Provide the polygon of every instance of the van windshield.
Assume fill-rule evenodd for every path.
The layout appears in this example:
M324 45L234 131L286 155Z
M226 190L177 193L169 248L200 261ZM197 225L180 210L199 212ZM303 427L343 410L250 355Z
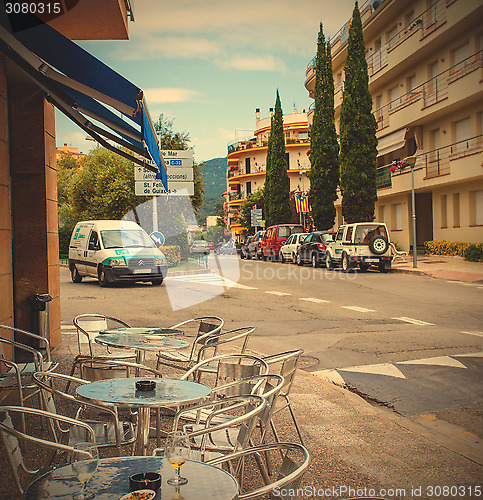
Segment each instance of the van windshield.
M129 248L138 247L151 248L155 245L145 232L138 230L102 230L100 233L104 249L121 248Z

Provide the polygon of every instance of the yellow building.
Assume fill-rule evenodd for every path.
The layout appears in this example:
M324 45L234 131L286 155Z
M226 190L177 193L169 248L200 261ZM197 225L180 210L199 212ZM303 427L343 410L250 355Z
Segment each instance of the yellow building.
M68 147L67 143L64 143L63 147L56 147L56 160L58 160L61 158L62 154L70 154L76 159L86 156L84 153L79 152L77 148Z
M373 112L378 123L377 137L379 141L377 167L378 198L375 215L376 219L387 223L393 241L397 241L406 251L412 245L411 230L411 172L408 166L390 174L389 169L392 162L414 154L418 156L414 171L417 230L417 246L428 240L455 240L471 242L483 242L483 170L482 166L483 126L483 2L472 0L385 0L367 2L361 6L361 10L369 76L369 87L373 100ZM338 129L344 81L344 64L347 53L348 23L331 40L335 89L335 117ZM315 85L315 59L307 67L305 86L312 98ZM340 199L336 203L338 224L342 223ZM308 118L310 123L314 111L309 111Z
M256 113L256 129L252 138L231 143L228 147L228 154L227 158L228 166L227 179L228 189L225 196L228 206L228 217L227 224L230 228L234 237L244 229L238 222L238 211L248 194L256 191L264 186L266 173L266 156L271 127L271 118L274 109L270 109L270 116L261 120L259 108ZM307 113L294 110L294 112L283 116L288 170L291 191L296 190L303 192L308 191L309 181L306 175L310 168L310 164L307 154L309 146Z

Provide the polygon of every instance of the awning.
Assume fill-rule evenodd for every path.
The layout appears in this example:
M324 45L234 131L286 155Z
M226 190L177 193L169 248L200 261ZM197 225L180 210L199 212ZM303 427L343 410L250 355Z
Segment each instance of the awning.
M166 190L168 189L166 166L160 152L158 139L153 126L142 90L76 44L45 23L41 22L34 16L30 28L18 31L12 28L18 20L14 15L8 16L0 8L0 50L31 77L46 93L48 100L104 147L156 173L156 178L161 180ZM25 14L21 14L21 23L25 27ZM156 166L149 165L145 160L152 160ZM122 150L110 143L115 142Z
M381 156L404 147L406 142L405 137L408 128L404 128L379 139L377 150L378 148L378 156Z

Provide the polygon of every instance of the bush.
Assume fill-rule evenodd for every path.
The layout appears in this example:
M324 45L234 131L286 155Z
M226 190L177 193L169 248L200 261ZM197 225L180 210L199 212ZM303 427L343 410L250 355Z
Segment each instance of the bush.
M471 244L466 248L465 253L465 260L473 262L479 262L483 261L483 244L481 243L479 244Z
M178 246L164 246L160 247L160 249L165 256L167 260L168 267L178 266L181 262L180 249Z
M475 262L479 261L483 261L483 243L472 243L456 241L447 241L444 240L440 241L425 241L425 248L426 254L433 255L439 255L458 256L463 257L467 260Z
M69 225L65 225L58 228L59 244L59 255L68 255L69 251L69 244L73 229L73 226Z

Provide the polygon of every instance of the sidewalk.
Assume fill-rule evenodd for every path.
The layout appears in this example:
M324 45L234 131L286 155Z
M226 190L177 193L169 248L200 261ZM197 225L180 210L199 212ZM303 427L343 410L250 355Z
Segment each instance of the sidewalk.
M417 255L417 268L413 268L413 258L411 254L402 258L398 258L392 264L393 271L411 273L417 273L448 280L472 282L481 282L483 285L483 262L472 262L466 261L461 257L430 255Z

